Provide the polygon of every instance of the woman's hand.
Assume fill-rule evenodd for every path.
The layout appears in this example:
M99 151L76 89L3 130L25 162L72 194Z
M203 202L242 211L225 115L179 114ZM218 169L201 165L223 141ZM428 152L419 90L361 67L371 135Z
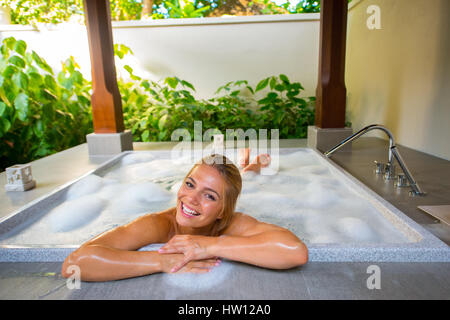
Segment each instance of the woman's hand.
M189 261L186 264L184 261L185 258L183 254L165 254L161 256L161 271L167 273L173 273L178 272L182 273L186 272L193 273L206 273L210 271L214 267L220 265L220 260L214 258L214 259L197 260ZM180 267L176 267L181 265L182 262L184 264Z
M205 260L212 261L218 261L216 257L210 254L207 250L208 246L212 242L214 238L212 237L189 235L176 235L168 242L162 247L158 251L159 253L164 254L182 254L182 259L176 263L170 271L171 272L176 272L192 261L201 262Z

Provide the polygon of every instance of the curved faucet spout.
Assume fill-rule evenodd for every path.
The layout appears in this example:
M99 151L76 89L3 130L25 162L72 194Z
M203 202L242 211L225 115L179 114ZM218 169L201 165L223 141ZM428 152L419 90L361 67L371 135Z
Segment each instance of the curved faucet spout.
M392 134L388 129L381 125L375 124L373 124L365 127L354 134L345 139L334 147L323 154L328 157L333 153L341 148L346 144L358 138L368 132L377 129L384 131L388 136L389 138L389 153L388 158L389 164L392 164L393 160L393 156L391 150L395 145L394 139Z
M341 148L348 143L356 139L366 133L372 130L377 129L384 131L388 135L389 139L389 153L388 158L389 164L391 167L395 158L399 164L408 180L412 189L412 192L416 195L426 195L421 189L418 184L413 177L396 147L394 139L392 133L388 129L381 125L374 124L365 127L354 134L348 137L338 144L323 154L329 158L333 153Z

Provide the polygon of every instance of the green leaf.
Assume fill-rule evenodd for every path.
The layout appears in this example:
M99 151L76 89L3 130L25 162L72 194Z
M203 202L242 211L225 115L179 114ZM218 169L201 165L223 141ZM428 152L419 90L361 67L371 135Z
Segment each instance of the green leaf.
M43 84L43 78L39 73L35 72L30 72L28 75L30 79L30 80L33 84L33 87L38 87Z
M38 120L33 128L33 130L35 134L38 138L41 138L44 134L44 130L42 120Z
M282 81L286 84L289 84L290 82L287 76L283 74L279 74L281 75L279 76Z
M53 71L49 65L41 58L39 56L35 51L32 51L32 57L33 59L40 68L44 70L53 75Z
M21 68L24 68L25 66L25 62L21 57L14 55L15 56L11 56L8 60L8 62Z
M3 72L3 74L2 74L6 79L11 78L14 73L19 70L15 65L11 65L11 64L7 66Z
M257 92L263 89L267 86L269 82L269 78L268 78L261 80L258 84L255 90L255 92Z
M235 97L237 97L239 95L240 91L241 90L237 90L233 91L230 95L230 96Z
M27 46L25 41L21 40L18 40L15 44L14 49L18 54L23 56L25 54Z
M187 87L193 90L194 92L195 90L195 89L193 85L188 82L184 80L182 80L181 83L182 85Z
M6 110L6 106L7 107L5 103L0 101L0 116L1 118Z
M19 93L14 101L14 104L15 108L18 112L18 117L21 121L25 121L27 117L28 110L29 104L29 96L24 93Z
M147 91L150 87L150 85L148 81L146 80L145 80L141 82L141 86L145 88Z
M14 74L12 78L13 81L16 86L25 90L27 90L29 81L28 82L28 77L24 72L20 71L19 72Z
M278 80L274 77L271 77L270 82L270 89L273 90L276 84L276 80Z
M161 131L158 136L160 141L164 141L163 140L165 137L167 133L167 131Z
M13 50L14 46L16 42L16 39L13 37L8 37L3 40L3 43L8 49Z
M166 113L165 115L164 115L159 119L158 123L158 127L160 131L163 130L167 120L168 116Z
M165 83L166 83L173 89L175 89L177 86L179 82L178 78L174 77L168 77L165 79Z
M51 76L49 75L45 75L44 81L46 86L49 88L53 90L55 90L57 86L55 79Z
M0 137L4 135L4 134L8 132L11 127L11 124L8 119L4 118L5 117L0 117Z
M149 134L150 134L149 130L145 130L142 134L141 137L143 142L148 142L149 140Z
M133 74L133 70L129 65L125 65L124 68L126 70L132 75Z

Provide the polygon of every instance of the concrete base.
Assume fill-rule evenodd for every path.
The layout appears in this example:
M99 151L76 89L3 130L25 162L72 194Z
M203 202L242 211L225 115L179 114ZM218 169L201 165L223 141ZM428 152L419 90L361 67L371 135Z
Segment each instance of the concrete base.
M133 150L133 139L132 134L130 130L126 130L125 132L106 134L101 134L91 133L86 136L88 146L89 156L101 156L118 154L124 151Z
M326 152L333 147L352 134L353 132L352 128L321 128L314 126L308 126L308 130L307 143L308 147L316 149L322 152ZM351 143L347 143L344 147L339 150L342 151L351 151Z
M29 182L24 184L6 184L5 186L5 190L8 191L26 191L32 189L36 186L36 182L37 181L33 180Z

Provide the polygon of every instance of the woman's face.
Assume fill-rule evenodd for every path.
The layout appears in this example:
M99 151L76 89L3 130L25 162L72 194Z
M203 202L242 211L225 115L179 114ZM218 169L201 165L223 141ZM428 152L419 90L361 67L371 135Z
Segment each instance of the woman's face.
M223 205L224 189L224 182L219 172L214 168L205 164L201 164L195 168L185 180L183 185L179 189L177 197L177 206L176 219L178 224L185 227L198 228L206 227L212 225L216 220L221 218Z

